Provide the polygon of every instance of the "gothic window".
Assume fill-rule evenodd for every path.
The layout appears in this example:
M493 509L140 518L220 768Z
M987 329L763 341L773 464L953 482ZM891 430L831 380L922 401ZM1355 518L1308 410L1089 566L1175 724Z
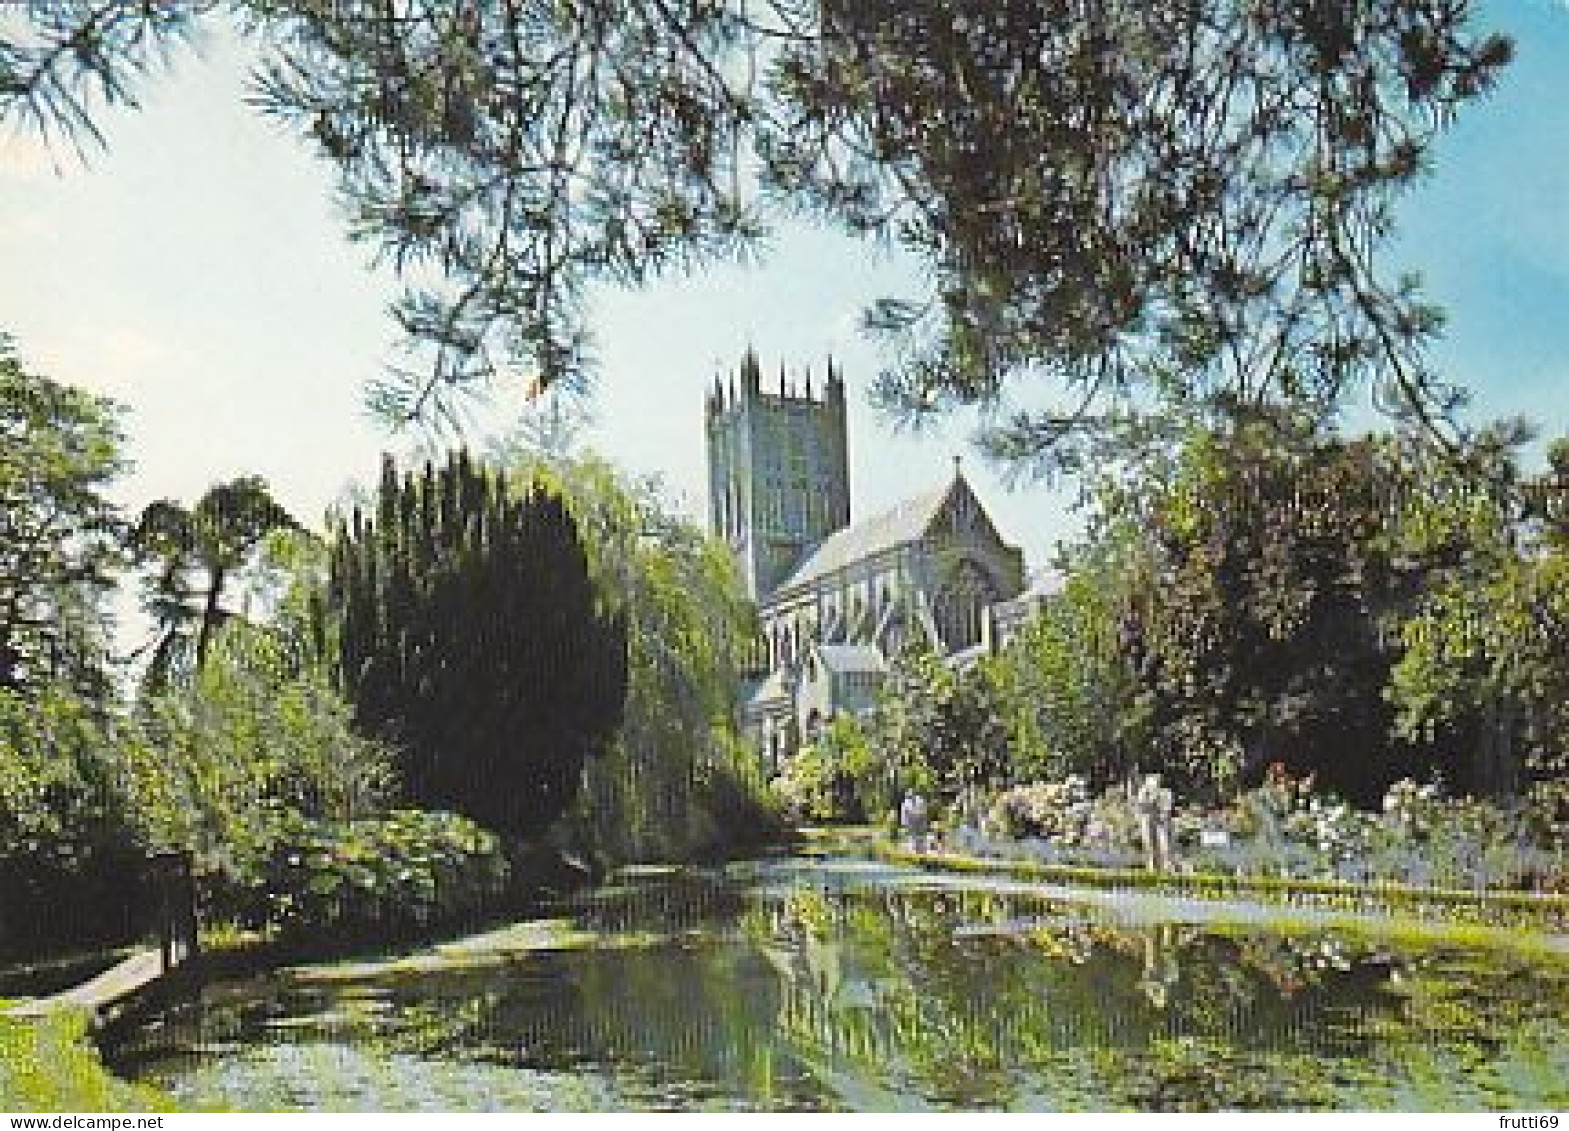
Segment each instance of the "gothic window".
M977 525L977 518L974 500L966 494L961 494L955 500L950 511L950 527L954 535L961 538L971 533Z
M822 638L831 643L836 643L841 641L843 637L843 627L841 612L837 602L829 601L824 612Z
M997 600L997 590L986 572L974 561L965 558L958 565L937 594L933 604L935 621L944 643L949 650L962 650L980 642L986 609Z
M788 466L792 476L805 479L807 467L807 455L805 447L805 439L799 430L791 431L788 443Z

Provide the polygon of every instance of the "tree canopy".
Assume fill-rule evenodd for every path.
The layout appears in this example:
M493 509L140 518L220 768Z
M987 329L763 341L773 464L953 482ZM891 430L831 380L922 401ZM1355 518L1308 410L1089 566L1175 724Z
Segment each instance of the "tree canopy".
M606 611L592 581L577 527L562 500L535 483L514 494L504 477L474 466L466 453L455 453L445 464L399 475L390 459L385 463L372 517L356 511L335 537L327 591L318 612L322 646L332 656L360 732L400 748L402 781L410 801L432 808L452 807L499 833L540 836L577 796L584 760L605 751L620 724L628 684L625 619Z
M758 805L754 753L741 747L734 710L741 694L740 661L755 632L755 615L728 550L674 510L656 481L630 477L595 455L525 433L513 443L503 460L521 482L544 482L563 499L581 533L597 590L626 626L627 691L622 721L609 752L586 766L580 833L590 849L611 859L668 859L766 837L777 825ZM560 418L540 422L549 427L564 423Z
M1383 618L1393 610L1403 588L1390 529L1394 485L1385 454L1375 440L1341 441L1274 419L1244 421L1223 432L1199 431L1178 451L1167 482L1148 482L1129 502L1129 520L1148 532L1142 591L1129 607L1128 649L1153 714L1165 766L1190 782L1217 783L1225 792L1277 761L1299 772L1317 772L1323 784L1362 801L1377 796L1401 769L1365 752L1384 747L1391 721L1382 694L1392 660Z
M918 415L970 403L993 411L992 449L1029 466L1046 454L1073 456L1081 431L1157 404L1218 396L1329 409L1354 389L1371 387L1385 407L1438 428L1456 397L1425 365L1422 347L1441 321L1412 280L1390 277L1378 259L1398 194L1429 166L1436 139L1458 110L1487 90L1512 54L1508 39L1482 32L1466 0L1188 0L1025 0L584 0L236 0L36 0L0 25L0 118L93 139L100 102L134 101L147 70L198 26L230 14L262 49L254 99L308 142L335 171L353 234L392 262L410 282L396 319L426 360L389 374L372 399L395 416L425 412L507 368L520 368L542 387L581 376L590 366L584 296L596 284L633 285L760 248L777 216L806 213L874 243L903 246L925 269L926 293L889 297L866 316L894 345L879 390L888 406Z
M0 688L16 688L59 679L84 689L102 683L108 642L103 603L113 584L112 570L119 562L123 524L104 490L124 467L118 407L113 403L28 372L6 337L0 334Z
M236 614L222 600L239 575L252 561L269 533L280 530L301 530L297 521L274 499L264 480L257 476L245 476L211 486L190 509L172 499L159 499L143 509L131 539L137 552L157 566L144 584L143 605L158 627L146 681L154 689L166 684L173 673L197 670L204 663L215 631Z
M1007 769L1006 731L999 715L994 684L985 668L956 671L926 645L911 643L895 659L878 701L874 732L902 785L935 790L949 797L970 800L975 790L1000 780Z

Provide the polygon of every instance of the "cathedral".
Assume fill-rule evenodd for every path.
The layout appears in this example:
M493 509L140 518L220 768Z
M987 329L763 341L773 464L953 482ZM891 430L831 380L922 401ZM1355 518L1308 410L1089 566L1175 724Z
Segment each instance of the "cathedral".
M772 769L835 713L869 711L892 659L906 643L922 639L955 664L967 662L1008 637L1038 599L1025 589L1023 554L1000 535L956 462L948 478L880 515L852 522L845 391L842 376L830 361L819 391L814 391L810 372L792 384L781 370L776 389L765 390L757 355L749 350L729 387L716 380L705 408L711 532L729 546L761 618L757 665L742 705L742 721Z

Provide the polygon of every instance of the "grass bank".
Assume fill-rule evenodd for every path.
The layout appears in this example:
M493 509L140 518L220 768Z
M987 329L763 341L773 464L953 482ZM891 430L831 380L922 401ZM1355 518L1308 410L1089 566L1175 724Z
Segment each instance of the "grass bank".
M179 1110L173 1099L151 1088L124 1081L107 1071L89 1037L89 1015L82 1011L58 1010L37 1018L13 1018L0 1013L0 1110L11 1112L101 1112L122 1114L142 1112L171 1112Z

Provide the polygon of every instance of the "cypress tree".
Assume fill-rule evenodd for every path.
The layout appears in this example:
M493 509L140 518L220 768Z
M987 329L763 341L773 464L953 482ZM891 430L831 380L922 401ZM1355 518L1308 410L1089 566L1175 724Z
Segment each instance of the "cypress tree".
M322 630L360 731L398 746L407 798L418 805L455 809L498 831L521 836L540 834L575 798L585 760L608 746L620 724L627 683L626 632L623 619L604 610L589 576L587 558L574 523L560 498L534 482L519 492L459 451L440 468L428 461L418 474L399 474L390 459L384 462L373 520L358 512L336 535Z

